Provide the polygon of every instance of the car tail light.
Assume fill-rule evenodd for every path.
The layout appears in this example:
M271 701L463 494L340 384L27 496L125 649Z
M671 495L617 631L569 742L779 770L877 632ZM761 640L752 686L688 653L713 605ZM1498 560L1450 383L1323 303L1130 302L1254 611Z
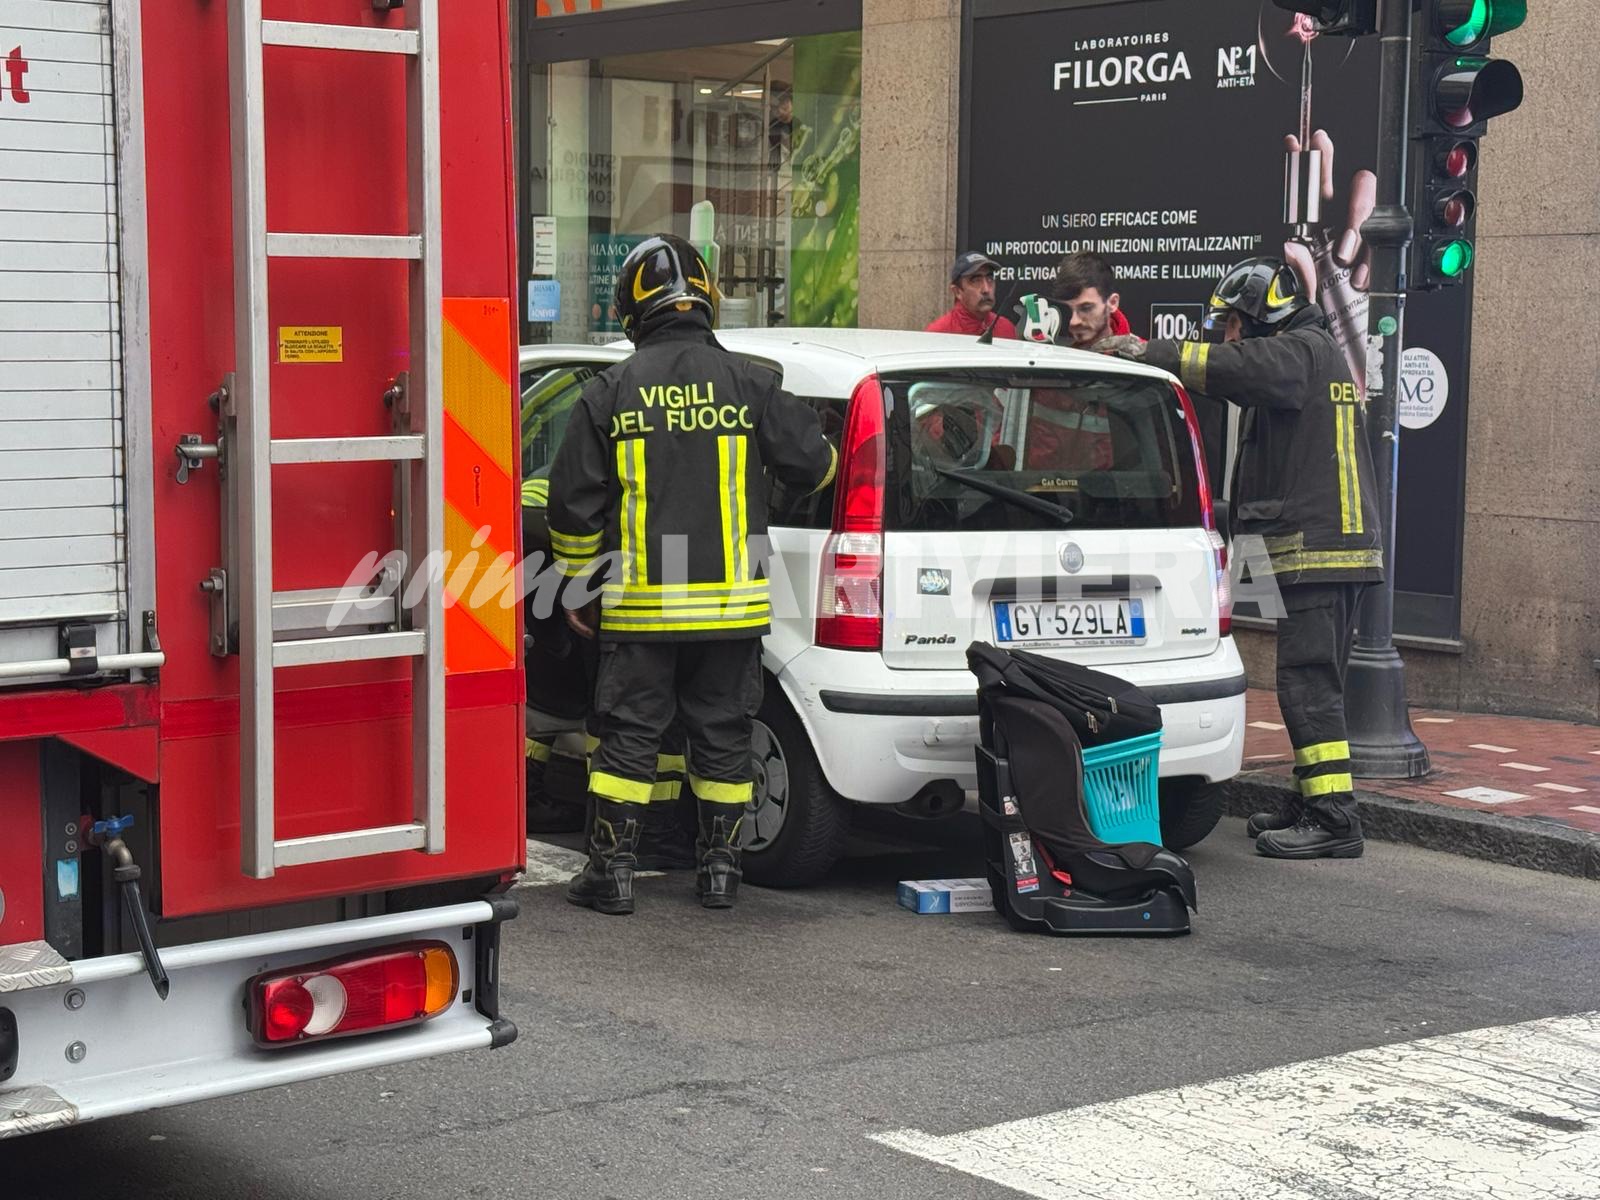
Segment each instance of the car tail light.
M1175 386L1188 430L1195 462L1202 526L1208 533L1214 553L1213 572L1213 590L1219 618L1219 636L1231 635L1232 596L1226 540L1216 528L1214 507L1205 459L1203 441L1196 413L1187 392L1180 386Z
M867 376L852 393L841 445L839 480L836 487L832 531L823 548L820 592L815 633L816 644L828 648L881 650L882 640L883 513L886 484L885 416L881 386L876 376Z
M246 986L251 1032L259 1046L280 1047L411 1025L436 1017L450 1006L459 989L459 969L453 949L441 942L424 942L386 948L253 977Z

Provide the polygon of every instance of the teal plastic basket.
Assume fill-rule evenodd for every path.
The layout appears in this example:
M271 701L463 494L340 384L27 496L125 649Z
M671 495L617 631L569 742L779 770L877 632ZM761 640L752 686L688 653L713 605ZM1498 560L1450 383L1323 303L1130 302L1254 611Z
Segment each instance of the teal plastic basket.
M1153 733L1083 750L1085 800L1090 826L1099 839L1109 843L1143 842L1161 845L1159 813L1158 762L1162 734L1159 730Z

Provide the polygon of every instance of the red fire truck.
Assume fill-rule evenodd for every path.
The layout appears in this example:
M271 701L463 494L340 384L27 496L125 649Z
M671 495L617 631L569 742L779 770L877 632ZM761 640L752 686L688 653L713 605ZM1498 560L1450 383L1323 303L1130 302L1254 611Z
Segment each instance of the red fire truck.
M514 316L515 249L507 0L0 0L0 1137L511 1040L516 1030L498 1011L499 924L516 912L504 889L523 864L521 623L510 573L518 553Z

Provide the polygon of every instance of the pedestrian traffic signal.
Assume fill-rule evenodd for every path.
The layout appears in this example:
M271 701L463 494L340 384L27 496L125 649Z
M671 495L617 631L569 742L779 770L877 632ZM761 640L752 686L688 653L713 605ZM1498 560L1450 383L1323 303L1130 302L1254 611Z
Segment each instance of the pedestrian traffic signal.
M1474 259L1478 142L1489 119L1518 108L1524 95L1521 74L1512 63L1487 57L1489 38L1519 27L1526 18L1526 0L1422 0L1417 36L1416 83L1412 207L1416 222L1409 285L1421 291L1462 282Z

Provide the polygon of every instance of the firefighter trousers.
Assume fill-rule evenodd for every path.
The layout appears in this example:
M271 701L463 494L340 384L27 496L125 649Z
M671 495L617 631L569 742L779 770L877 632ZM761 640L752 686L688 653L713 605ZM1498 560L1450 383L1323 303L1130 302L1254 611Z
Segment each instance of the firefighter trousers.
M1344 706L1344 688L1358 602L1367 583L1298 583L1281 588L1286 614L1278 623L1276 680L1279 704L1295 754L1295 774L1303 802L1320 823L1336 833L1359 832L1354 797Z
M752 721L761 699L760 638L678 642L648 641L602 642L590 728L599 741L590 761L589 791L597 797L625 803L648 803L654 796L659 771L686 770L691 793L701 801L743 805L751 798L753 770L751 752ZM662 742L676 718L684 734L684 759L662 755Z

